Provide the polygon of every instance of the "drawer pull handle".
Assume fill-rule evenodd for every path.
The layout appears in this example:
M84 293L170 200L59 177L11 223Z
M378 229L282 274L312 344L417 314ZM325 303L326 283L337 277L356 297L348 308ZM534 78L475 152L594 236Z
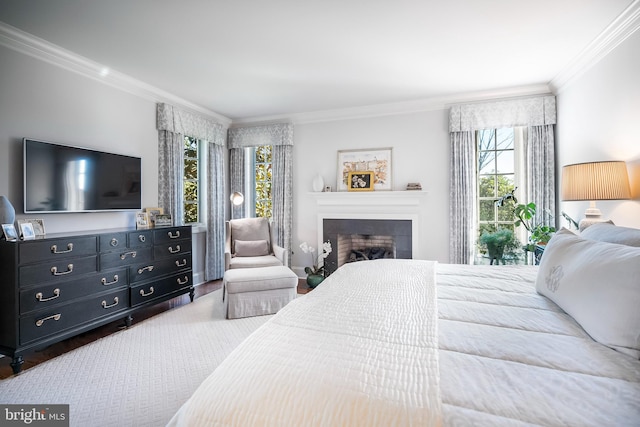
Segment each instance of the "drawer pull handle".
M150 287L150 291L149 293L145 293L144 289L141 289L140 291L140 295L144 297L152 295L154 292L154 287Z
M57 288L53 290L53 296L48 298L43 298L43 294L40 292L38 292L35 296L36 299L40 302L44 302L52 300L58 298L60 295L60 290L61 289Z
M114 303L110 305L107 305L107 303L104 299L101 304L103 308L108 309L117 306L119 302L119 298L118 297L114 297Z
M139 242L140 242L144 243L146 240L146 236L144 235L139 235L138 238Z
M167 234L170 239L175 239L180 237L180 232L178 229L174 235L170 230Z
M176 279L176 280L179 285L183 285L189 282L189 280L188 276L184 276L184 281L180 281L182 280L179 278Z
M110 242L110 244L113 248L114 247L118 246L118 242L119 243L117 239L116 238L112 238Z
M41 327L45 322L45 321L53 319L53 320L58 321L61 317L61 313L59 313L48 317L37 320L35 323L37 327Z
M131 255L132 258L135 258L137 254L137 252L135 251L128 251L130 252L125 252L120 255L120 259L123 260L129 255Z
M52 245L50 249L53 254L62 254L72 252L73 248L73 243L68 243L67 246L67 250L58 251L57 249L57 245Z
M116 283L119 281L119 277L117 274L113 276L113 280L111 282L107 282L107 279L102 277L101 282L104 286L108 286Z
M185 259L183 259L181 264L178 260L175 261L175 265L178 267L182 267L187 265L187 260Z
M52 267L51 268L51 273L55 276L59 276L69 274L73 272L73 264L68 264L67 268L69 269L67 271L59 272L58 273L58 269L56 266Z
M154 266L152 265L142 268L138 269L138 274L141 274L147 271L151 272L153 270Z
M180 245L176 245L176 247L174 250L172 246L168 247L168 251L172 254L179 253L181 249Z

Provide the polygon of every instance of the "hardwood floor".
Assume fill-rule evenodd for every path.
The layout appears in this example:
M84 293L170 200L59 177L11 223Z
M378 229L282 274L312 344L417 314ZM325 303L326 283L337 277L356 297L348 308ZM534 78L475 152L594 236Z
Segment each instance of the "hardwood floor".
M23 371L72 350L97 340L125 328L124 319L110 323L57 343L51 345L41 350L35 350L24 354L24 363L22 367ZM186 294L141 310L133 315L134 320L134 324L173 308L181 306L189 303L189 296ZM195 287L195 299L222 288L222 280L216 280L199 285ZM13 376L13 372L10 366L11 357L0 357L0 380ZM300 294L304 294L310 291L304 280L300 280L297 292Z

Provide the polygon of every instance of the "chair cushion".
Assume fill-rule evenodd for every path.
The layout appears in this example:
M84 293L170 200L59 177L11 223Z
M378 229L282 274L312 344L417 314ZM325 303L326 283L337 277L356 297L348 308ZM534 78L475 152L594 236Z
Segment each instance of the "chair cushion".
M258 268L229 270L225 272L223 280L227 291L230 294L288 288L296 288L298 283L298 277L287 267L281 266L279 267L268 267Z
M243 219L237 219L229 221L231 230L232 242L231 253L236 254L235 241L239 240L244 241L266 240L270 249L271 245L268 218L245 218Z
M235 239L235 256L242 257L253 257L269 255L270 251L269 250L268 242L265 240L257 240L249 241L239 240Z
M239 257L237 256L230 259L229 269L250 268L255 268L273 266L282 266L282 263L279 259L272 255L266 255L268 256L248 257Z

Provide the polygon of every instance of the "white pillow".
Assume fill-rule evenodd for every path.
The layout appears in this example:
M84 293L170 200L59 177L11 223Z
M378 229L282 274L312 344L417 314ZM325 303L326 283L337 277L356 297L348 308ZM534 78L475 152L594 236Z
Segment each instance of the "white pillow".
M262 256L269 255L269 251L268 242L264 240L246 241L240 240L235 240L235 256L242 257L249 257Z
M600 343L640 359L640 248L585 239L563 228L554 235L547 245L541 260L536 281L536 288L539 293L549 298L575 319L592 338Z
M612 225L614 224L607 222L605 223L597 223L590 226L583 231L582 230L581 236L588 239L612 243L616 243L631 246L640 247L640 230L638 229Z

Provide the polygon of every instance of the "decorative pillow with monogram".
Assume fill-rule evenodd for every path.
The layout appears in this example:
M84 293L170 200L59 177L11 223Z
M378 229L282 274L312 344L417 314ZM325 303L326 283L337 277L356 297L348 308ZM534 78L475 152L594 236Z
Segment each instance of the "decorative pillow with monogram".
M554 235L547 245L541 260L536 281L536 290L553 301L577 321L593 339L600 343L636 358L640 358L640 248L618 244L585 239L563 228Z

